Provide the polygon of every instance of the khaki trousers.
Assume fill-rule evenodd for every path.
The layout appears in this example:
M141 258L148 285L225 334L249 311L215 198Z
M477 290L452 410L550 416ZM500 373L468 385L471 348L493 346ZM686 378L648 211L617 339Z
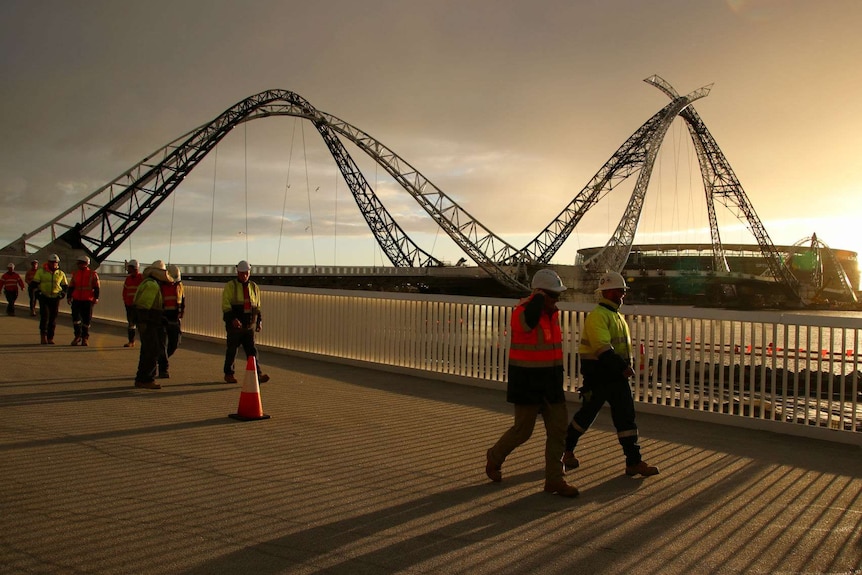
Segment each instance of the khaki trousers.
M557 481L563 478L561 459L564 450L566 430L568 423L568 415L566 403L551 404L547 403L537 405L514 405L514 425L504 433L490 451L490 457L493 463L501 465L512 451L527 441L532 436L537 416L541 413L543 418L546 434L545 459L545 477L547 481Z

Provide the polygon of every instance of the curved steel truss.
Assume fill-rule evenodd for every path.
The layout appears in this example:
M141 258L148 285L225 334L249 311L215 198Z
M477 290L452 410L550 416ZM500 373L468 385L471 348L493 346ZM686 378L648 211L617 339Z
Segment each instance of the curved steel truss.
M318 110L298 94L284 90L269 90L243 100L208 123L185 134L161 148L47 224L22 237L26 250L29 239L50 229L51 239L85 252L101 263L128 238L217 144L238 124L267 116L294 116L311 121L325 142L378 244L395 267L439 266L443 264L413 242L384 207L341 142L340 136L350 141L385 169L472 260L500 283L515 289L526 289L526 266L548 264L587 211L618 185L636 172L640 173L632 196L615 232L603 250L588 262L588 271L621 270L629 254L657 152L671 123L679 115L686 119L697 151L706 190L716 269L727 269L715 216L714 200L737 208L753 230L774 276L797 293L797 282L781 260L725 158L690 103L709 94L711 84L682 97L658 75L644 80L667 94L672 101L639 127L620 147L570 203L525 247L518 249L500 238L390 148L360 129L332 115ZM78 220L70 225L63 222Z

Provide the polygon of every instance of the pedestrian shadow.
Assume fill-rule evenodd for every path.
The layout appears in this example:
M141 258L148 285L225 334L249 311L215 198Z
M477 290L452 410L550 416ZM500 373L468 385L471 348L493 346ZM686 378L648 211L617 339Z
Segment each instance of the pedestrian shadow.
M458 552L486 541L505 539L508 533L528 529L530 524L545 520L549 515L563 513L577 507L577 499L568 499L538 491L499 505L487 505L487 511L474 514L475 508L464 514L464 519L441 523L439 527L413 537L409 535L413 522L424 521L438 513L451 513L460 506L477 504L489 495L489 489L504 489L496 484L475 484L437 493L360 515L348 517L309 528L243 548L212 559L185 571L182 575L210 575L214 573L238 572L271 575L304 565L311 573L322 574L377 572L411 572L410 567ZM507 478L505 485L515 485L528 481L535 481L536 472ZM369 551L361 550L370 539L380 544ZM370 565L376 568L368 572Z
M0 452L58 445L72 444L142 435L155 434L188 429L195 429L232 424L233 420L226 417L220 417L202 420L126 429L73 435L7 443L0 446Z

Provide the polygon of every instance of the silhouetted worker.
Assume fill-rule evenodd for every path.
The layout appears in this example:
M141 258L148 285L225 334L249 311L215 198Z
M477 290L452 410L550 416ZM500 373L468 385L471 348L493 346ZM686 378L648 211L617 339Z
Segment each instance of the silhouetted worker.
M236 265L237 276L224 286L222 301L223 319L225 323L226 335L226 350L224 366L224 380L228 383L237 383L234 366L235 359L238 347L242 346L247 357L257 357L257 351L255 345L255 333L262 330L262 320L260 302L260 289L255 282L250 281L250 275L251 267L247 261L243 260ZM259 383L264 383L270 380L268 375L262 373L260 363L256 361Z
M139 264L137 260L133 259L127 263L127 275L124 281L122 295L126 313L127 325L127 334L128 340L123 347L130 348L135 347L136 328L137 322L134 301L135 294L140 284L143 280L143 276L139 271Z
M573 453L580 438L592 424L605 402L609 403L613 422L626 459L625 474L631 476L651 476L659 473L658 468L643 461L638 443L638 430L635 420L635 407L629 380L633 375L630 333L626 322L619 310L628 288L624 279L618 272L608 272L602 276L596 291L602 293L597 307L588 314L582 330L579 351L580 362L583 385L580 391L583 403L567 428L565 451L561 459L564 472L579 467L579 461Z
M185 304L184 290L181 279L181 273L177 265L170 264L166 267L168 275L173 278L173 282L161 284L161 290L163 298L163 324L166 335L166 343L165 354L159 360L158 378L169 379L169 359L175 352L181 340L181 321L184 314Z
M166 266L162 260L156 260L143 271L143 280L138 287L134 298L134 302L141 343L138 368L135 379L135 387L150 389L161 389L160 385L155 382L159 358L165 354L166 336L162 321L163 317L163 297L161 291L161 285L174 281L166 271Z
M87 255L82 255L77 258L76 264L78 269L73 273L69 284L68 303L70 304L73 323L74 335L71 345L75 346L79 345L88 346L90 326L94 307L98 302L100 291L100 280L98 274L89 267L90 259Z
M40 328L41 344L53 344L60 301L65 298L68 281L63 271L59 269L60 257L56 254L51 254L42 269L38 271L34 277L33 284L37 285L40 310Z
M31 316L36 316L36 311L35 309L38 298L37 297L37 287L33 284L33 280L39 268L39 260L33 259L30 263L30 267L25 274L24 281L27 286L29 298L29 307Z
M508 372L507 401L514 404L514 423L486 453L486 475L494 482L502 481L501 466L511 452L531 437L538 415L542 415L546 433L544 491L567 497L577 496L579 492L576 487L566 483L560 463L568 417L565 394L563 388L564 373L563 368L562 336L558 315L557 302L565 288L558 274L548 268L536 272L532 279L530 296L520 301L512 314L510 325L511 335Z
M7 267L7 271L0 277L0 281L3 285L3 289L7 302L6 312L10 316L15 316L15 307L14 305L19 293L19 289L23 290L25 285L20 275L15 271L15 267L13 263L9 263Z

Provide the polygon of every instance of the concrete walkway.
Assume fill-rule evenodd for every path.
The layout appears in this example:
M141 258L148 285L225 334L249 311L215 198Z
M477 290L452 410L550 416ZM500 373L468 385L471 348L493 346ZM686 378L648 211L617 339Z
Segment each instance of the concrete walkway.
M39 346L36 318L0 316L0 573L228 574L539 573L543 574L862 573L862 454L857 447L644 414L638 416L645 459L661 468L660 476L638 480L622 474L624 462L607 413L603 413L577 451L583 466L568 477L582 492L572 500L542 493L543 427L503 465L504 483L492 485L484 475L484 452L511 423L511 412L502 392L264 352L261 359L272 380L261 388L266 421L240 422L226 417L237 410L239 386L222 383L222 346L186 338L172 362L171 377L158 392L133 388L138 349L123 349L124 328L96 324L89 348L72 347L69 317L62 317L55 346Z

